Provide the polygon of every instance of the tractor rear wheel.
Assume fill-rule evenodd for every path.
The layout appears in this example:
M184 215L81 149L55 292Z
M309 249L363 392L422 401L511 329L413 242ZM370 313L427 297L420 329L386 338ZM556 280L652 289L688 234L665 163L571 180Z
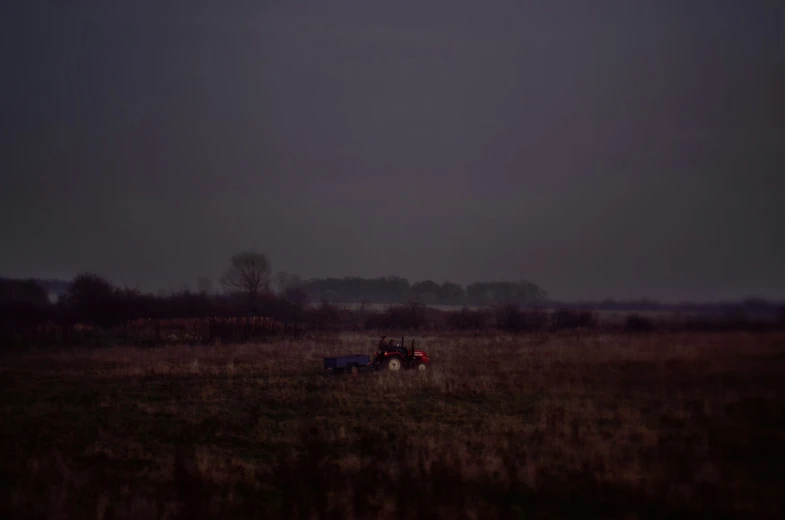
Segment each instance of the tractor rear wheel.
M397 357L393 357L387 360L387 369L392 372L396 372L400 370L402 366L401 360Z

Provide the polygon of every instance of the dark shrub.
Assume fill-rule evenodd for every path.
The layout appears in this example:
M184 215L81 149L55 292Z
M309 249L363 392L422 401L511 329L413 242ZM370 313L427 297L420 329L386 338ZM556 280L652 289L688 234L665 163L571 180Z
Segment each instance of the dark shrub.
M778 321L779 328L784 329L785 329L785 306L783 306L780 310L779 312Z
M418 329L424 327L427 322L427 308L424 304L417 302L412 302L406 305L389 307L384 316L384 321L386 328L397 329Z
M122 319L118 291L109 281L93 273L82 273L75 278L69 286L65 301L67 308L72 319L79 321L93 323L102 327L107 327L118 324Z
M445 321L448 328L462 330L478 330L485 329L487 326L489 316L486 312L474 310L464 307L461 311L449 313Z
M0 306L16 304L26 304L41 308L47 307L49 303L46 291L37 283L33 280L22 280L0 279Z
M305 313L305 319L307 324L312 328L319 330L326 330L340 327L342 323L342 317L338 308L324 300L316 309L308 309Z
M494 313L497 327L512 332L517 332L523 330L523 319L519 305L515 303L509 303L497 306Z
M558 330L584 328L593 328L596 324L596 319L594 315L591 311L576 311L565 309L559 309L554 311L551 317L551 329Z
M495 315L497 327L510 332L535 332L541 330L547 322L548 316L545 311L532 309L522 310L517 303L510 303L499 306L495 309Z
M650 332L654 329L654 325L651 319L636 314L632 314L627 317L625 321L625 330L634 333L645 333Z

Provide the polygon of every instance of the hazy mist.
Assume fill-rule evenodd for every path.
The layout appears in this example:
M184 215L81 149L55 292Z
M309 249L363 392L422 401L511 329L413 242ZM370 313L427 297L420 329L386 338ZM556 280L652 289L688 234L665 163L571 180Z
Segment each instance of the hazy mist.
M414 280L531 280L561 299L646 296L671 300L785 296L785 4L775 1L567 1L267 2L58 2L29 0L0 7L0 135L4 144L0 160L0 276L68 278L85 269L150 290L195 284L201 274L217 278L234 252L254 248L269 255L274 269L300 273L303 277L399 275Z

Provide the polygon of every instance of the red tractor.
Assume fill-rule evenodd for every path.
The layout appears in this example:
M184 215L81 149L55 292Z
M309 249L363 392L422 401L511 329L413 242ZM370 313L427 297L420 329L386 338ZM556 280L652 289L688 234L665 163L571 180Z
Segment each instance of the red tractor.
M430 359L426 352L414 350L414 340L411 341L411 351L407 350L404 344L404 338L401 338L401 342L397 343L392 339L386 340L386 337L382 337L377 351L374 355L371 364L376 370L381 369L396 372L402 369L415 369L420 371L424 371L428 369L430 364Z

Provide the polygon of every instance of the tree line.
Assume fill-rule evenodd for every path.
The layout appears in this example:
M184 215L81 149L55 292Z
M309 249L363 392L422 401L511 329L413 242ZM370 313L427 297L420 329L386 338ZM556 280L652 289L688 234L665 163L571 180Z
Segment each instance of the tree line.
M273 276L269 259L264 254L246 250L233 256L219 281L224 291L216 292L211 279L203 277L198 280L199 291L182 290L173 294L155 295L133 288L116 286L105 278L93 273L82 273L67 284L58 301L51 302L47 290L57 285L50 281L0 279L0 325L14 331L21 326L55 320L62 323L85 322L108 328L139 318L166 319L253 316L264 316L290 324L309 324L320 327L341 321L363 327L412 326L427 322L460 328L477 326L487 322L488 313L469 312L469 307L484 308L495 315L494 323L506 323L511 330L536 329L543 315L533 312L521 314L522 309L540 310L544 307L575 311L568 314L553 314L557 328L568 322L558 316L570 316L569 321L586 325L588 319L578 311L604 309L705 310L735 314L777 311L785 324L785 307L761 300L754 300L734 305L713 304L673 307L646 300L639 302L549 302L546 292L535 284L524 280L516 282L476 282L465 286L450 282L437 283L430 280L411 283L405 278L394 276L371 278L356 277L303 279L297 275L281 272ZM335 308L335 304L358 304L377 303L392 306L384 315L371 316L362 313L365 305L354 307L361 312L350 316ZM448 305L464 307L449 316L437 316L431 305Z
M244 251L232 256L220 280L223 291L215 292L211 279L202 276L198 281L199 291L195 292L186 289L167 295L146 293L136 288L117 286L98 274L87 272L79 274L65 288L58 301L51 301L46 289L52 287L51 281L20 280L0 279L0 311L5 322L36 322L57 318L62 320L91 322L104 328L138 318L184 318L214 316L268 316L285 321L301 321L303 312L310 308L342 303L485 305L504 303L532 306L546 303L547 294L531 282L479 282L466 286L449 282L439 284L430 280L410 283L407 279L395 276L372 278L351 277L302 280L298 275L280 272L273 276L270 262L266 255L255 251Z
M465 287L460 284L447 281L440 284L431 280L419 281L411 283L405 278L394 276L371 278L358 277L301 279L297 276L284 273L277 278L277 286L282 294L300 290L310 302L401 304L411 302L418 302L428 305L492 305L502 303L516 303L520 305L531 306L544 305L547 300L547 292L529 281L507 282L503 281L475 282Z

